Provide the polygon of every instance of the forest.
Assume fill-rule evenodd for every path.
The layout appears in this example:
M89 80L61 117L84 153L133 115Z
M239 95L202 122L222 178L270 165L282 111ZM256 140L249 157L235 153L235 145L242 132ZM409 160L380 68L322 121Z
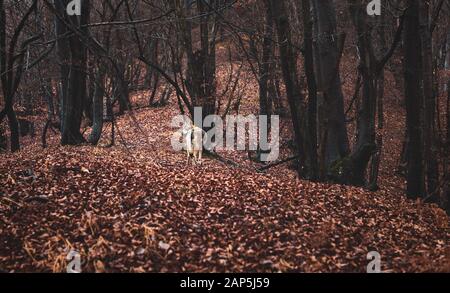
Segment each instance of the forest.
M235 272L450 272L450 0L7 0L0 0L0 272Z

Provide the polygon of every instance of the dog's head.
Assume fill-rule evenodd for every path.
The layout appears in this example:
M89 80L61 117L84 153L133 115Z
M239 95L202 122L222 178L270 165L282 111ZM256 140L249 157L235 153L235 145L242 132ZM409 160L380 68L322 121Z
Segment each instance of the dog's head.
M192 122L189 118L185 117L182 129L182 133L183 135L187 135L189 131L191 131L194 127L193 123Z

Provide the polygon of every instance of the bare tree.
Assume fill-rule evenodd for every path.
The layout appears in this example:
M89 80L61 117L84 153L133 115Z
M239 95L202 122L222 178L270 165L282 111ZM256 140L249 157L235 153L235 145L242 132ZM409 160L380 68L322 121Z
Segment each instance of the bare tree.
M405 93L407 116L407 128L409 140L407 159L408 164L407 169L407 195L412 198L416 198L424 194L424 176L422 142L421 121L420 123L421 112L421 108L423 104L423 98L421 92L421 81L422 71L421 62L422 56L420 44L420 36L418 32L420 28L419 19L419 0L409 0L405 18L404 53Z
M82 12L79 18L75 15L70 17L66 12L66 8L70 1L65 0L54 2L56 10L56 34L58 39L57 44L57 50L60 62L62 91L61 104L61 145L76 145L86 141L80 131L84 103L86 98L86 73L87 45L80 35L87 35L87 26L89 15L89 0L82 1ZM79 33L74 33L75 30Z
M348 2L353 22L356 29L359 60L358 70L362 78L362 102L359 108L357 118L357 131L356 144L350 156L350 164L347 168L345 175L351 184L366 186L366 173L369 162L373 155L380 152L381 144L380 139L377 146L375 126L377 109L382 112L382 96L380 96L382 82L381 78L385 65L392 55L401 39L401 35L403 28L403 16L399 24L395 38L390 48L387 52L382 52L383 56L379 59L376 55L376 49L373 42L374 36L374 32L372 28L376 25L367 17L365 2L358 0L349 0ZM371 178L372 188L375 188L374 183L375 178Z
M337 177L342 171L342 160L347 157L350 152L344 112L344 97L342 91L341 80L339 70L342 52L345 39L345 35L337 33L336 11L332 0L313 0L314 30L314 42L316 77L318 88L318 117L319 157L321 168L321 173L326 172L333 177Z
M298 173L302 176L307 175L305 163L306 159L310 157L311 148L307 133L307 120L305 102L300 87L298 76L296 58L293 49L291 37L290 26L285 1L277 1L267 0L267 5L271 11L273 18L274 16L277 32L280 54L281 67L291 114L291 118L293 126L295 145L297 149L299 161L298 168Z
M29 45L40 37L39 35L33 36L21 41L21 36L27 22L37 7L37 0L33 1L30 6L26 8L25 13L21 18L14 30L11 38L8 43L8 38L6 30L7 21L4 1L0 0L0 70L2 89L5 102L4 108L0 113L0 125L6 115L7 116L11 135L11 151L17 151L20 149L19 132L19 125L14 108L14 98L20 83L26 65L25 60L26 53Z

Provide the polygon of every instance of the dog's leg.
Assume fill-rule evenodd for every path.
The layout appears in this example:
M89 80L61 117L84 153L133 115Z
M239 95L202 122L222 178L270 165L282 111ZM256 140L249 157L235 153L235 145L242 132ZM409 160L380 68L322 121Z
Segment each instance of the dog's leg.
M195 165L197 165L197 151L194 150L193 153L193 160Z
M202 150L199 150L198 155L199 159L199 163L201 166L202 162Z

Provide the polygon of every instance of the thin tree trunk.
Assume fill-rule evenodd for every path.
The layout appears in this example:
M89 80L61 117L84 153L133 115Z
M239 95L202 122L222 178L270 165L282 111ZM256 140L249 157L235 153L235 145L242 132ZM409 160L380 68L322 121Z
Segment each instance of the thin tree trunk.
M384 73L381 73L378 80L377 87L378 85L377 92L377 108L378 132L376 140L376 154L372 157L371 170L369 180L369 184L368 186L370 190L374 191L378 189L378 180L383 144L383 139L384 117L384 108L383 104L384 92Z
M438 183L439 179L437 157L435 118L436 120L436 97L433 90L433 82L434 77L433 70L433 61L432 38L430 30L430 21L429 17L430 7L428 1L419 1L420 5L419 10L420 32L422 60L423 86L423 91L424 95L423 99L423 132L424 162L425 171L427 186L427 197L430 201L435 203L439 202L439 198Z
M272 42L274 33L273 22L273 18L271 14L270 7L266 6L265 23L265 28L263 40L262 51L262 60L259 64L259 115L271 115L271 98L269 98L269 93L268 89L270 78L271 58L273 55L273 42ZM258 145L257 157L260 161L261 154L270 150L263 150ZM258 55L256 47L253 41L249 42L253 48L255 58L258 58ZM270 130L270 116L267 121L268 121Z
M16 114L12 107L8 107L7 110L8 123L9 125L11 135L10 138L10 146L11 152L15 152L20 150L20 143L19 136L20 138L19 124L17 119Z
M313 35L313 21L311 13L310 0L301 0L304 31L304 57L305 71L308 88L308 102L307 106L308 110L308 127L310 136L309 140L311 145L311 150L310 159L308 163L310 167L310 176L314 181L319 175L318 169L317 138L317 86L314 71Z
M2 126L0 123L0 153L6 151L7 149L7 139Z
M96 145L98 142L100 140L103 128L104 102L105 91L104 88L105 75L104 64L100 61L97 62L98 66L97 71L95 74L95 88L93 98L93 122L92 131L88 140L90 144Z
M273 19L270 12L270 7L266 7L265 26L265 31L263 40L263 44L262 61L259 70L259 101L260 115L269 115L268 107L268 87L270 63L270 58L272 55L273 24Z
M299 164L297 170L300 176L304 176L305 161L308 156L305 147L310 143L305 139L309 137L304 136L302 131L307 130L305 116L301 117L305 112L303 104L304 101L300 89L298 81L298 75L296 65L295 55L292 48L289 20L287 14L284 0L267 0L266 4L275 21L277 32L279 45L281 64L286 91L290 109L294 132L295 143L299 157Z
M446 141L444 145L444 150L448 150L444 155L444 180L445 184L443 190L443 195L442 197L446 203L445 205L447 213L450 215L450 155L448 151L450 148L450 78L447 83L447 92L446 115ZM449 55L450 57L450 52Z
M376 85L377 85L376 101L377 123L376 151L376 153L372 158L371 167L368 186L370 190L374 191L378 189L378 179L383 147L384 114L384 102L383 104L384 94L385 78L384 67L380 73L378 77ZM380 57L388 51L387 45L386 34L386 29L384 24L387 23L387 15L383 13L377 24L378 25L379 47Z
M374 55L371 38L367 22L367 16L365 13L365 6L355 0L349 0L350 12L356 29L357 37L357 44L360 61L358 68L362 77L362 102L358 108L356 144L351 155L351 159L350 174L345 175L352 184L364 186L367 183L365 178L367 167L373 154L376 149L375 138L375 119L377 95L378 91L377 81L377 61Z
M25 27L27 21L37 7L37 0L32 1L31 5L23 16L19 21L16 27L12 23L12 32L13 36L10 40L9 44L9 48L7 48L7 24L8 26L8 30L11 29L5 11L4 1L0 0L0 77L4 101L4 108L0 113L0 125L5 117L7 117L11 135L10 147L12 152L20 150L20 137L19 125L14 108L14 97L16 93L24 71L24 54L16 55L14 48L19 46L18 41ZM25 40L22 46L26 46Z

